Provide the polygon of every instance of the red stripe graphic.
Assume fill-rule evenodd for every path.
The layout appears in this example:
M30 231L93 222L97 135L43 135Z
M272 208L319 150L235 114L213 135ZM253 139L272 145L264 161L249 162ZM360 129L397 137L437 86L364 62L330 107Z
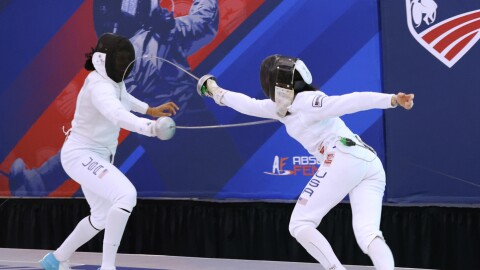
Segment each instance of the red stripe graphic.
M479 33L477 32L475 32L466 37L453 47L445 56L446 59L451 60L466 46L467 46L470 41Z
M438 25L431 30L422 37L427 43L430 43L446 32L466 22L480 18L480 11L478 11L471 14L465 15L448 22Z
M434 49L439 52L441 52L444 50L451 44L457 40L468 34L472 32L480 29L480 20L479 20L468 24L454 31L443 38L434 46Z

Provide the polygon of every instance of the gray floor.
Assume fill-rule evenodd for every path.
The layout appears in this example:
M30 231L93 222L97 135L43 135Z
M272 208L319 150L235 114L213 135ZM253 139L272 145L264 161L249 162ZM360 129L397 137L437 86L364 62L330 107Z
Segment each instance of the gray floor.
M190 270L268 270L272 269L277 270L320 270L324 269L318 264L308 263L281 262L222 259L183 257L152 255L143 255L119 254L117 258L117 270L135 269ZM38 260L42 258L48 251L42 250L16 249L6 249L0 248L0 269L32 270L39 269ZM90 270L97 269L101 259L101 254L95 253L78 252L71 258L70 262L72 269L81 269ZM349 270L369 270L375 268L367 266L345 266ZM394 268L397 270L405 270L413 268Z

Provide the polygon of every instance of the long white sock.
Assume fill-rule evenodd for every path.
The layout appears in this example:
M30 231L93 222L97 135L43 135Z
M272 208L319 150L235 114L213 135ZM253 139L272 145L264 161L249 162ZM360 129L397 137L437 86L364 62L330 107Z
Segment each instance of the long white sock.
M368 248L368 253L374 265L376 270L394 270L394 259L392 253L390 249L383 239L376 237L370 244Z
M99 231L91 226L88 215L87 217L81 220L73 231L56 251L53 253L56 259L60 261L64 261L68 260L75 251L84 244L95 236Z
M306 227L299 232L296 238L299 243L306 249L308 253L316 259L325 269L330 270L346 270L340 262L334 253L333 250L328 242L325 238L319 231L312 227Z
M117 251L123 235L130 213L126 211L116 207L112 207L108 212L107 217L103 245L102 264L101 269L104 270L111 269L115 269L115 262Z

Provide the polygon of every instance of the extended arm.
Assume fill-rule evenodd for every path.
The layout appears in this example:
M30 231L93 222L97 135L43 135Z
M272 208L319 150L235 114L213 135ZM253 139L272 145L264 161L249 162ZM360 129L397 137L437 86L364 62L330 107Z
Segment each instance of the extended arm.
M244 94L226 90L218 86L214 79L207 79L204 86L206 86L204 95L206 95L213 98L217 104L229 107L243 114L264 118L278 119L278 118L275 112L275 103L269 99L259 100L250 97ZM204 78L212 75L205 75L200 81Z
M250 97L244 94L225 90L226 92L223 97L222 102L225 105L243 114L264 118L278 119L275 113L275 105L270 99L258 100Z
M373 109L384 109L393 108L399 105L407 109L411 109L413 105L413 101L414 95L412 94L407 95L400 93L396 95L373 92L355 92L348 94L337 96L328 96L320 92L319 94L312 99L314 100L309 100L303 101L309 104L316 104L316 106L304 106L312 111L312 116L321 119L336 117L361 111Z

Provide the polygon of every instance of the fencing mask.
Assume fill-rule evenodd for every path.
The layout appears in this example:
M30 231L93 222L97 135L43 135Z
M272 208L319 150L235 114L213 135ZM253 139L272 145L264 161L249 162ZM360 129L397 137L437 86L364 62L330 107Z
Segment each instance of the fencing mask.
M87 61L84 66L88 70L93 70L95 69L92 62L93 53L99 52L106 54L105 69L109 78L118 83L128 76L134 65L132 62L135 58L135 53L134 48L129 39L121 36L110 33L104 33L99 39L96 46L88 56L87 54Z
M312 75L302 60L297 58L279 55L273 55L264 59L261 65L260 76L261 85L265 95L276 103L277 111L276 113L281 117L285 117L288 111L288 108L292 103L296 93L303 89L307 84L311 84L312 80Z

